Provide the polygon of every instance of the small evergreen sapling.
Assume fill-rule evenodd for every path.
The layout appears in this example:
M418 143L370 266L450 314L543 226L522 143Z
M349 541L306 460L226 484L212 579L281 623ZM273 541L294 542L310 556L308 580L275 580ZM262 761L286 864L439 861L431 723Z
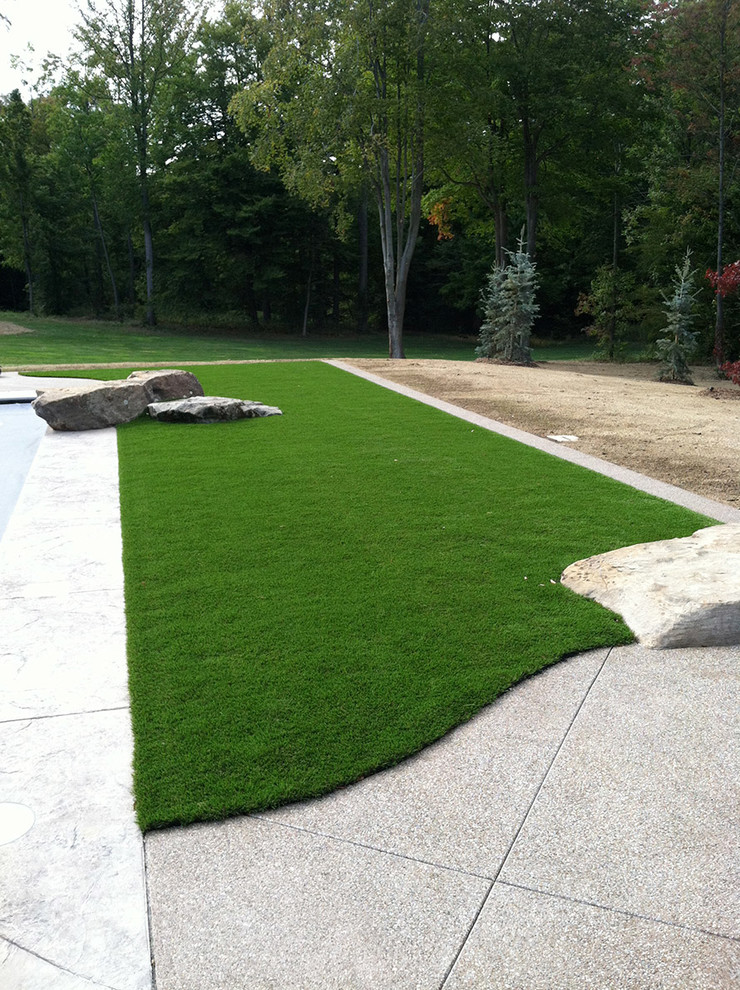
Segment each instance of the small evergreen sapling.
M693 309L698 290L693 290L695 271L692 271L690 262L691 252L688 248L683 265L676 267L673 283L674 290L671 297L663 297L666 304L667 325L665 329L666 336L656 340L656 355L666 363L659 376L661 381L670 381L694 385L687 362L696 349L699 334L689 329L694 318Z
M532 364L531 351L529 345L533 323L540 309L534 300L537 286L535 266L525 249L522 231L515 252L505 251L510 260L507 266L494 265L480 297L485 317L479 333L480 343L475 352L481 357L497 359L508 363Z

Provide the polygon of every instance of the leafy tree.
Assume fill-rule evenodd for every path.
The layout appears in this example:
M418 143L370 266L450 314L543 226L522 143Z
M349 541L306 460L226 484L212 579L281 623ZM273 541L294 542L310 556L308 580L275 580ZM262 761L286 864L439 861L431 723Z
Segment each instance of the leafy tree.
M436 94L430 132L433 180L441 179L439 201L474 192L494 217L496 261L501 264L512 212L526 222L528 253L535 258L543 204L559 199L569 187L603 171L602 158L608 162L607 181L614 170L615 143L622 144L639 119L640 93L628 65L640 45L641 4L633 0L542 0L536 4L525 0L476 5L453 0L443 7L445 37L449 38L437 61Z
M146 274L146 322L155 323L154 287L154 260L150 176L152 133L157 112L162 112L162 95L167 83L180 71L188 57L198 13L197 7L183 0L109 0L104 7L97 6L97 0L88 0L87 7L82 13L82 24L77 30L77 37L83 48L83 57L88 70L99 73L108 81L112 98L125 109L127 125L133 134L141 207L141 220L144 242Z
M665 297L667 324L665 330L666 336L656 340L656 351L658 358L666 363L660 374L660 380L692 384L688 361L696 350L698 333L690 330L694 315L695 301L698 293L693 287L695 272L691 268L691 253L688 248L682 266L676 266L673 284L673 294L669 297Z
M593 322L585 332L597 340L599 349L609 360L613 360L621 354L634 326L636 314L633 299L635 284L634 276L612 264L600 266L591 284L590 293L580 295L575 315L588 315L593 317Z
M158 229L158 263L162 284L158 294L162 308L177 319L220 313L230 320L244 314L250 323L294 324L302 321L305 329L320 322L329 306L326 267L333 269L334 238L326 211L310 209L308 204L286 190L277 173L257 171L250 160L251 131L239 129L229 111L230 100L244 87L259 78L260 64L267 49L263 36L251 29L254 21L247 7L228 2L220 19L200 21L186 69L167 82L169 112L161 121L152 157L156 185L152 212Z
M376 202L383 261L390 357L403 357L403 327L408 277L420 225L423 186L430 4L429 0L392 0L386 3L327 0L311 5L270 2L263 4L253 30L269 38L269 51L261 64L261 77L235 98L233 106L243 129L256 133L252 159L261 167L277 166L288 188L313 204L343 203L366 183Z
M10 222L3 235L3 252L7 261L12 264L19 264L25 272L29 312L35 312L35 282L33 266L31 225L34 163L32 148L32 123L31 112L16 88L10 95L0 114L0 182L2 186L3 211Z
M670 0L657 6L653 14L662 41L645 67L661 97L667 137L662 149L662 159L654 177L653 207L644 215L647 239L652 228L658 241L668 242L662 232L680 231L677 241L690 235L709 263L709 252L713 250L717 271L722 271L734 202L739 194L737 166L740 156L740 7L735 0ZM723 296L716 296L714 355L719 366L727 346ZM735 238L740 232L735 220L733 231Z

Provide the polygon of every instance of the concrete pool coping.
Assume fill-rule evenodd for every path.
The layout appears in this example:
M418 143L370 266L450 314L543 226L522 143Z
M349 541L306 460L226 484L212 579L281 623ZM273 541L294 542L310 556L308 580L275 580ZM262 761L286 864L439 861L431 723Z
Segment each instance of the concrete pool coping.
M115 430L44 435L0 549L4 697L0 725L4 772L0 801L30 809L34 827L0 848L0 980L5 988L149 990L153 957L158 990L291 986L321 990L381 990L577 986L721 990L730 986L739 956L730 871L738 859L731 828L737 801L731 731L736 717L738 652L735 648L647 651L635 646L596 651L569 659L518 686L436 745L394 768L319 800L220 823L150 833L143 842L133 819Z

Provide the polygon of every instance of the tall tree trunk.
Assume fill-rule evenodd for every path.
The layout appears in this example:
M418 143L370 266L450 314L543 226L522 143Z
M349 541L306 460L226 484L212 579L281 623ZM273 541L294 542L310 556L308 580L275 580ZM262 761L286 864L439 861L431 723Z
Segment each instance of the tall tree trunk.
M368 195L367 186L363 185L358 215L359 264L358 287L358 327L361 332L366 332L368 323Z
M376 190L384 270L389 341L389 358L404 359L403 332L408 276L418 234L421 216L421 200L423 181L423 152L418 146L411 156L413 160L408 220L405 215L405 202L396 201L396 217L394 218L392 208L392 193L389 156L385 148L379 152ZM401 168L400 156L397 169Z
M145 320L148 325L153 326L157 323L154 305L154 272L153 239L151 225L147 179L145 175L141 179L141 190L143 218L142 222L144 239L146 282L146 315Z
M612 267L612 288L611 309L609 329L609 342L608 355L610 360L614 360L615 352L618 294L618 256L619 234L619 223L618 194L615 189L613 200L613 244Z
M129 302L133 309L136 301L136 263L133 242L130 227L127 233L127 242L129 266L128 292Z
M717 275L722 276L725 202L725 165L726 143L725 123L726 109L726 45L727 3L723 7L724 16L721 20L720 29L720 62L718 122L719 128L719 138L718 155L719 159L718 192L717 257ZM716 314L714 344L714 356L718 369L724 362L724 302L722 294L718 292L716 296Z
M535 260L538 216L538 175L537 142L532 134L528 119L525 115L523 123L524 139L524 154L525 204L527 236L527 251L531 260Z
M302 337L308 336L308 319L311 300L313 275L314 270L315 244L313 234L310 239L310 246L309 269L307 281L306 293L303 317L302 330Z
M493 193L494 213L495 243L495 262L498 267L504 267L506 264L506 256L505 251L508 240L508 220L505 203L497 190Z
M338 324L340 320L341 296L340 275L340 261L338 248L336 246L333 251L333 271L332 294L332 319L335 324Z
M384 272L389 346L389 357L399 359L405 357L403 346L403 321L405 305L405 286L401 282L396 271L396 251L394 247L394 226L391 208L391 198L390 177L387 168L383 170L380 191L377 198ZM381 152L385 158L387 166L387 153Z
M29 311L31 314L35 313L34 286L31 256L30 238L28 227L28 220L25 209L25 202L22 192L20 198L20 207L22 230L23 244L24 262L27 284Z
M98 208L97 201L94 189L91 189L91 194L94 222L97 230L104 259L113 295L114 305L114 309L116 320L120 320L120 306L117 286L114 274L111 265L104 232L100 218Z

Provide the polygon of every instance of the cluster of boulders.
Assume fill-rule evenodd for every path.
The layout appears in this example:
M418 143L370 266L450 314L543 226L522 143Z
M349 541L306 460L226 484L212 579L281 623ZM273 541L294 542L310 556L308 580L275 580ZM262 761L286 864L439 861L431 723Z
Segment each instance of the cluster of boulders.
M78 431L104 428L132 421L145 413L162 422L209 423L282 414L280 409L252 401L221 397L206 397L200 383L194 374L183 370L166 369L150 371L135 371L125 380L94 382L80 387L39 389L32 405L36 413L55 430Z

